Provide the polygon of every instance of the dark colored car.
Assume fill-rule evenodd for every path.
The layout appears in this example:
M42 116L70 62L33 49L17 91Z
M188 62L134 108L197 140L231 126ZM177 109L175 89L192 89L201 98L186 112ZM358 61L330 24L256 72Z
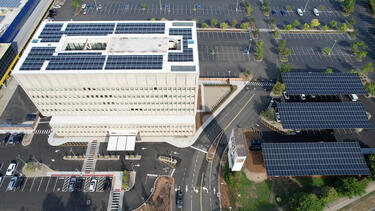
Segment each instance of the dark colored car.
M9 138L8 140L8 144L13 145L15 143L14 140L14 139L17 134L15 133L13 133Z
M263 140L253 139L255 140L251 140L251 146L257 145L261 145L261 143L265 142Z
M26 176L23 175L19 176L16 182L15 188L16 188L20 190L22 189L25 182L25 177Z
M68 189L69 192L73 192L75 190L75 186L77 179L76 177L71 177L69 184Z
M183 195L181 190L178 190L176 196L176 202L177 208L182 208L183 204Z
M14 142L17 143L22 143L23 137L24 137L24 133L21 133L17 134L14 138Z
M274 10L272 10L272 15L277 16L277 12L274 8Z
M48 17L53 18L57 15L57 11L58 10L53 9L49 10L49 12Z
M110 190L111 189L112 179L111 177L106 177L106 178L103 184L103 190L108 190L106 189Z
M81 191L82 189L83 184L84 180L81 176L80 179L79 177L75 185L75 191Z
M6 133L5 135L1 137L0 142L1 143L5 143L3 144L7 143L8 140L11 135L10 133Z
M286 12L283 10L280 11L280 12L282 16L286 16Z

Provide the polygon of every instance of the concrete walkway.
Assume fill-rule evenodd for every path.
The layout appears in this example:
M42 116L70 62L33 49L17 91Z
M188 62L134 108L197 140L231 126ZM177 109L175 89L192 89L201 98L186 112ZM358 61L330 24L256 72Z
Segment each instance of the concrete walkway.
M340 198L334 202L331 203L326 206L323 210L326 211L335 211L340 209L350 204L368 194L374 191L375 191L375 182L371 182L366 189L366 190L365 194L361 196L357 196L352 198L344 197L346 198Z

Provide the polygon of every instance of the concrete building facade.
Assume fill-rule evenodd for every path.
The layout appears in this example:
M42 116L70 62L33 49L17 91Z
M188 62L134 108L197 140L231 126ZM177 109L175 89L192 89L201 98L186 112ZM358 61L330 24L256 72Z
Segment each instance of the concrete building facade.
M189 136L195 133L195 117L197 106L197 99L199 70L197 44L195 23L190 21L169 21L151 22L129 21L105 21L103 22L43 22L14 70L13 75L43 115L52 117L50 124L55 134L59 136L107 136L110 130L138 130L141 136Z

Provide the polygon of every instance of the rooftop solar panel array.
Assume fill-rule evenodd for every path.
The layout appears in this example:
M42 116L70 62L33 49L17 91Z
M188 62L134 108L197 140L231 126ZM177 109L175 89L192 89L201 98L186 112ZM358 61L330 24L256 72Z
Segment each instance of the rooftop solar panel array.
M45 61L51 59L53 54L55 50L55 47L32 47L28 55L20 68L20 70L40 70L44 62Z
M42 39L41 42L59 42L60 39L62 35L61 29L63 25L64 24L58 23L46 23L42 31L39 35L39 38Z
M52 56L47 66L46 70L95 70L102 69L104 65L105 60L105 56L103 55L94 54L90 55L91 54L88 54L84 55L66 55Z
M374 128L367 117L366 113L362 104L358 102L325 102L323 103L278 103L277 107L280 114L281 124L284 129L296 129L300 130L305 129L343 129L366 128Z
M335 175L370 175L371 173L367 166L359 145L358 142L327 142L323 143L262 143L262 152L267 174L269 176L275 177L284 176L309 176L320 175L324 176Z
M13 8L18 8L20 4L20 0L0 0L0 7Z
M361 94L367 94L358 75L357 74L343 73L334 73L330 74L324 73L282 73L282 79L285 84L285 90L288 94L295 95L303 94L330 95L338 95Z
M107 70L111 70L116 69L120 70L135 69L162 69L163 61L163 56L161 55L112 55L108 56L105 68Z
M115 34L164 34L165 30L165 23L118 23L116 27Z
M171 62L192 62L193 60L193 50L190 48L188 48L188 40L191 39L192 39L192 32L191 28L170 28L169 33L169 35L182 35L183 37L183 52L181 53L168 53L168 61Z

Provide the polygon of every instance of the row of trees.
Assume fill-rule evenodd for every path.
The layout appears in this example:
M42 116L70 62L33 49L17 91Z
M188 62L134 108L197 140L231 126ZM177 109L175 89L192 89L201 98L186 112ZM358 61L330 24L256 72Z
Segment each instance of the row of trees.
M311 24L305 23L300 28L301 24L298 20L294 20L292 24L288 24L284 26L285 31L286 30L297 29L301 29L308 30L311 28L315 28L320 26L320 23L318 19L312 19L310 23ZM329 25L323 25L321 28L321 30L325 31L329 29L335 30L346 31L348 27L348 25L347 23L343 23L339 25L338 26L338 22L333 20L333 21L330 22ZM271 18L270 24L270 28L274 27L274 23L272 19Z
M238 26L238 21L235 19L234 19L230 21L230 24L229 24L226 22L221 22L219 25L220 28L226 28L230 27L237 28ZM247 29L249 28L249 24L252 25L255 23L255 18L253 17L252 16L249 20L249 22L244 22L240 23L239 28L243 29ZM206 24L208 23L203 23L201 24L201 28L207 28L211 26L212 27L217 27L218 25L218 20L216 19L211 19L210 21L210 25Z
M354 12L356 0L343 0L341 4L343 13L346 17L347 16Z
M286 48L286 40L281 40L279 45L278 52L279 50L280 60L283 61L287 61L288 59L289 54L290 56L291 50L288 48Z
M319 211L323 209L327 204L334 201L340 197L348 197L350 198L364 194L369 182L375 180L375 155L369 155L366 160L369 168L372 174L370 176L361 178L351 177L344 177L339 179L336 183L331 186L326 186L322 187L319 194L299 192L294 194L289 201L289 205L291 210L302 211Z

